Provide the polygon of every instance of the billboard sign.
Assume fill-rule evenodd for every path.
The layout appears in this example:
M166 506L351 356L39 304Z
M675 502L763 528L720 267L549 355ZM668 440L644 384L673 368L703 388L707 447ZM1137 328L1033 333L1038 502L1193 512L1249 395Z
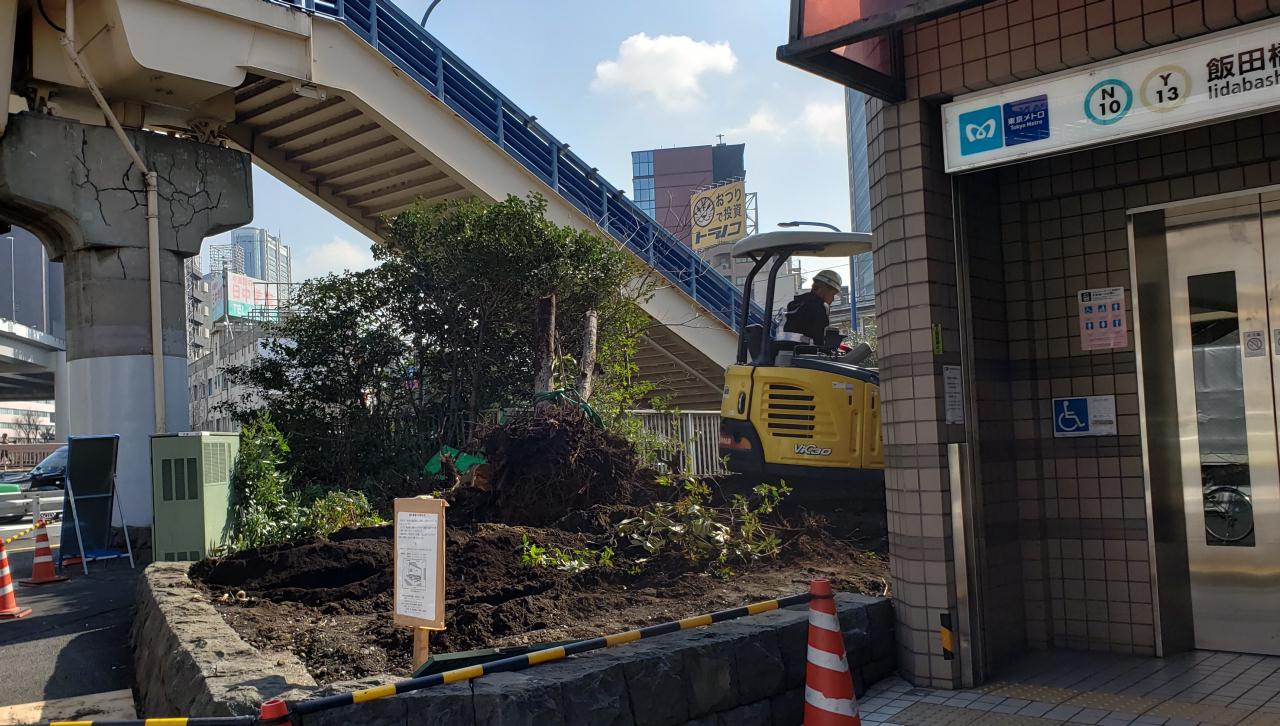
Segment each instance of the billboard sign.
M251 317L254 311L278 307L274 286L242 274L226 272L212 275L208 278L209 284L211 319L216 321L227 317L242 318Z
M946 171L955 172L1042 156L1200 125L1216 120L1260 113L1280 107L1280 45L1275 42L1280 20L1255 23L1064 72L961 97L942 107Z
M242 274L228 273L227 278L226 312L229 317L248 317L255 304L255 292L254 279Z
M693 249L700 250L726 243L735 242L747 236L747 200L743 181L736 181L695 193L690 200L691 237Z

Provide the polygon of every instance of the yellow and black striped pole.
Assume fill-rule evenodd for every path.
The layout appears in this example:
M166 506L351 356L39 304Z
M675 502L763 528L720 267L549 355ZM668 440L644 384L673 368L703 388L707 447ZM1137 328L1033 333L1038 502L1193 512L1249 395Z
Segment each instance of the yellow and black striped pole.
M951 616L949 612L940 613L940 626L939 631L940 639L944 660L949 661L955 659L955 654L954 635L952 627Z
M493 673L518 671L544 663L561 660L569 656L624 644L651 637L726 621L806 603L812 598L809 592L741 607L627 631L613 635L582 640L559 647L542 650L436 674L414 678L378 687L305 701L293 704L292 713L301 716L335 708L366 702L440 685L470 680Z
M31 527L29 527L9 537L3 539L3 544L8 545L26 536L31 532L40 526L40 520L36 520Z
M54 721L49 722L49 726L253 726L257 721L257 716L231 716L233 717L163 718L154 718L131 720L88 720Z

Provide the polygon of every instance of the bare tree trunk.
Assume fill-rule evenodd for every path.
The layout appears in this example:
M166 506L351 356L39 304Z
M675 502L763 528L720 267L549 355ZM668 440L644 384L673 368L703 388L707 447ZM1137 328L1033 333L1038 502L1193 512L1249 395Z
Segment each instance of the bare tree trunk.
M479 413L481 378L481 367L480 354L473 357L471 368L470 394L468 410L468 421L473 427L478 419ZM482 313L477 338L477 346L481 352L485 350L487 326L487 313Z
M594 310L590 310L585 316L583 332L583 346L580 367L579 392L581 397L584 401L589 399L592 393L594 380L594 372L597 356L598 318L598 313Z
M551 294L539 300L537 307L534 352L537 366L534 384L534 394L550 391L552 386L554 362L554 345L556 320L555 295Z

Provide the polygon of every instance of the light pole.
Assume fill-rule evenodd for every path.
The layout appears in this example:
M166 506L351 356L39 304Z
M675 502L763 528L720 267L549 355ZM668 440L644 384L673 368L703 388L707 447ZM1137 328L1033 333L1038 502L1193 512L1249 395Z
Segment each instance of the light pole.
M779 227L790 228L802 226L812 226L825 228L835 232L842 232L839 228L834 225L825 222L807 221L789 221L777 223Z
M425 28L428 19L430 15L435 8L442 0L432 0L432 1L426 10L422 19L420 25Z

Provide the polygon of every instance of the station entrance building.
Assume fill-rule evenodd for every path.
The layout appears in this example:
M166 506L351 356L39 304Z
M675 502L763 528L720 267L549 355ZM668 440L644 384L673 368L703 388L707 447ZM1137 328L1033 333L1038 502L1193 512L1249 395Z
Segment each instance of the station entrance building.
M1161 656L1196 648L1280 655L1280 63L1280 3L1255 0L932 0L864 2L793 0L790 38L778 58L869 94L867 122L890 535L900 668L915 684L952 688L979 684L1026 650L1060 648ZM955 658L943 651L941 626L956 633Z

